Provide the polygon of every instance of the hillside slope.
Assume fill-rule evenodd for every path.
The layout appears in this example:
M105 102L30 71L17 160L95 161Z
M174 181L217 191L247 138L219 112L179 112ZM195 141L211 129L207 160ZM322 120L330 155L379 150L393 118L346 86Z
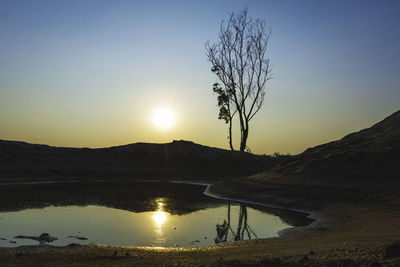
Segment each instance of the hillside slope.
M400 197L399 193L400 187L400 111L397 111L382 121L369 128L350 134L339 140L311 148L296 156L285 159L270 169L256 175L250 176L245 179L237 179L234 183L228 182L223 182L214 186L213 189L218 193L240 198L249 197L255 200L295 207L303 207L313 209L319 209L327 205L342 203L361 205L366 206L371 205L400 212Z
M367 179L369 178L374 179L382 178L389 179L400 179L400 111L397 111L382 121L369 128L350 134L339 140L307 149L306 151L295 157L290 161L275 168L274 172L287 175L299 175L310 176L322 178L327 177L335 177L340 176Z

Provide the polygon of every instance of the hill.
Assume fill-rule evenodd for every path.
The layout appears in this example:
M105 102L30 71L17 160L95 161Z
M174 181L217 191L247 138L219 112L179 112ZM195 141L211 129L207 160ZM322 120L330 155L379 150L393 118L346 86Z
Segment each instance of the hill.
M369 128L350 134L339 140L311 148L298 155L286 158L270 169L256 175L230 182L223 182L214 186L213 189L221 194L229 195L233 197L242 197L249 196L255 200L262 200L267 202L296 207L305 207L311 209L319 209L328 205L343 203L367 206L371 205L400 212L400 200L398 192L400 188L400 111L397 111L382 121Z
M221 176L228 177L254 174L272 166L273 159L269 157L259 156L199 145L188 141L175 141L164 144L139 143L98 149L57 147L33 144L22 142L0 140L0 178L51 178L55 177L102 178L110 177L115 178L145 178L149 177L156 178L177 178L182 177L206 179Z
M276 173L288 175L298 175L318 177L322 178L335 177L339 176L366 179L400 179L400 111L397 111L382 121L369 128L350 134L339 140L307 149L306 151L289 161L277 166L274 170Z

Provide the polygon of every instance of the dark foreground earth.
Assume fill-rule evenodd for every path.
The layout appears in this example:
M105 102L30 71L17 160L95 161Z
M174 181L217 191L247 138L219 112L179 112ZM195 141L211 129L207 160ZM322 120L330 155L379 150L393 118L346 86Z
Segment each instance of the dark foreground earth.
M0 248L0 266L216 266L400 266L400 159L400 111L369 128L349 135L340 140L312 148L297 156L279 158L244 156L246 161L241 169L239 155L213 149L209 150L196 144L180 142L159 147L150 145L152 149L161 149L165 152L159 162L143 163L140 172L144 173L151 164L159 164L169 170L164 178L159 172L151 174L162 179L171 179L170 173L178 173L177 178L184 180L207 180L213 184L210 191L217 195L273 204L288 208L298 208L310 211L316 220L311 225L298 227L284 233L278 238L241 241L194 249L175 249L124 247L111 247L95 245L81 246L73 244L67 247L38 246L11 248ZM37 148L33 145L8 142L1 142L0 147L0 178L1 183L28 180L33 181L41 179L39 174L46 174L46 180L75 179L88 181L96 172L95 166L101 165L108 154L103 151L71 151L76 158L79 154L79 159L71 160L68 164L76 165L75 169L82 170L86 175L80 176L78 171L71 172L70 178L62 160L71 157L70 150L66 149L68 156L56 148ZM110 150L123 159L125 171L120 179L139 179L140 173L131 168L126 157L139 158L134 144L127 150ZM10 200L1 208L19 208L20 202L15 197L18 192L0 187ZM120 166L117 160L106 168L104 179L112 176L114 166ZM145 149L146 145L140 144L140 150L143 155L151 155L155 151ZM179 160L187 156L191 154L191 159L179 166ZM224 168L237 175L230 176L222 175ZM96 158L84 158L91 153L99 153ZM209 161L211 165L196 176L195 172L206 167ZM49 166L49 162L57 162L57 168ZM217 171L213 176L207 176L215 167ZM194 167L196 160L201 166ZM35 204L29 201L22 205ZM20 151L27 148L29 153ZM53 159L46 151L53 154Z

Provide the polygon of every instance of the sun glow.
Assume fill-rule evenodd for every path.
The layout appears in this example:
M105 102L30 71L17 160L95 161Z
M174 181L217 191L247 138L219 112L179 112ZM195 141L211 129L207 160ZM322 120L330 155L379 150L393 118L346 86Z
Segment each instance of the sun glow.
M175 121L175 115L173 111L169 108L165 107L161 108L159 108L154 111L152 118L153 124L157 127L164 130L171 128L174 125Z
M166 212L163 211L164 204L161 200L161 199L157 201L157 205L158 209L153 215L153 219L159 228L160 227L161 227L166 220L167 219L167 215Z
M159 227L163 225L163 224L166 220L166 213L164 211L158 210L160 211L156 211L153 216L154 221L156 222L157 226L159 226Z

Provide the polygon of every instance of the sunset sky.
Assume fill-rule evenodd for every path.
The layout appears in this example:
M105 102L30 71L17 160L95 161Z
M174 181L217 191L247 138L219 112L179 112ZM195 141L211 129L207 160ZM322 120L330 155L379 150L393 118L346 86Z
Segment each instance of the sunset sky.
M218 109L211 85L217 81L205 56L205 44L207 40L216 41L221 20L228 18L229 13L241 11L246 6L251 17L263 19L272 30L269 48L273 79L269 81L264 106L252 121L248 144L254 153L300 153L308 147L338 139L349 133L372 125L400 108L400 1L172 1L0 1L0 139L23 141L61 146L100 147L139 142L169 142L175 139L190 140L204 145L228 148L226 125L218 119ZM168 111L169 117L160 121L157 114L160 109Z

